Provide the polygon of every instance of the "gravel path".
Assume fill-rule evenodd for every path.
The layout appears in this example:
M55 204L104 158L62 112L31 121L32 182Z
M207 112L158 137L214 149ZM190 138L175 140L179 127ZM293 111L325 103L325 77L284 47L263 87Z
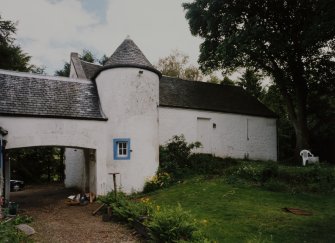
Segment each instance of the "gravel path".
M102 222L101 216L92 216L92 211L98 208L99 204L93 203L86 206L69 206L64 203L67 196L75 194L75 190L65 189L60 185L49 185L43 186L26 187L23 191L11 193L11 201L19 203L19 214L25 214L33 217L33 221L30 225L38 232L32 236L32 239L37 242L113 242L141 242L141 239L136 235L134 231L123 225L112 222Z

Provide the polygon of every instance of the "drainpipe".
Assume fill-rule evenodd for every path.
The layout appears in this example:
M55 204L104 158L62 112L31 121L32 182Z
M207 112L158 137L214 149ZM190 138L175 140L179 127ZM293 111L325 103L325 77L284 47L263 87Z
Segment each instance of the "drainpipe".
M279 157L279 143L278 128L278 122L279 118L277 118L276 121L276 142L277 142L276 146L277 144L276 149L277 151L276 156L276 160L278 163Z
M2 210L2 206L4 202L3 195L4 187L3 170L3 154L2 150L3 144L2 146L3 142L2 136L0 133L0 219L4 218L3 217Z
M6 145L4 138L3 140L3 136L7 135L8 132L1 127L0 128L0 219L3 217L2 212L2 205L4 202L3 194L4 190L4 157L5 143Z

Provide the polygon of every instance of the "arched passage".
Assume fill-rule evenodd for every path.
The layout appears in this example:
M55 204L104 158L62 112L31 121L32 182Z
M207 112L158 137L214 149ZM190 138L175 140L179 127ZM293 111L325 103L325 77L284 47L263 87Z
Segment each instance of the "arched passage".
M29 147L6 149L5 153L6 157L5 169L6 173L5 178L5 195L6 199L10 199L10 180L14 179L19 180L24 180L27 184L56 183L61 183L67 188L76 188L82 192L92 192L96 193L96 149L76 147L76 148L61 146L63 147L47 146L32 146L34 147Z
M83 120L51 118L27 117L1 117L0 126L9 131L4 138L7 141L6 146L6 150L31 147L59 147L74 151L82 154L81 159L81 164L78 162L79 158L75 156L65 162L68 164L65 172L72 176L67 176L65 182L70 186L76 186L84 184L78 181L80 176L78 174L76 180L67 180L76 176L74 173L81 173L86 176L88 181L82 179L82 181L86 181L86 185L89 185L91 191L99 193L97 190L97 170L104 171L104 162L98 169L97 165L97 151L99 147L100 159L103 159L101 138L104 132L104 127L105 123L101 121L89 120ZM9 185L10 175L9 166L9 157L5 162L5 178L6 182L5 191L9 192ZM93 158L94 163L88 162L88 158ZM78 170L78 166L74 165L74 162L80 165L81 170ZM8 193L6 193L6 198L8 198ZM69 168L72 168L69 173Z

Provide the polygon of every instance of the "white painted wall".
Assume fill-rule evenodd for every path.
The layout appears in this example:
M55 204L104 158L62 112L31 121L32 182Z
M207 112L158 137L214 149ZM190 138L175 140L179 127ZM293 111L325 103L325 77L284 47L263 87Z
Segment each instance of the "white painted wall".
M95 150L89 149L67 148L65 150L64 162L65 160L65 177L64 184L67 189L73 187L77 188L86 192L92 192L96 193L96 167L95 154Z
M83 186L86 180L85 165L85 159L84 150L80 149L66 148L65 151L65 177L64 184L66 188L76 187L77 188L82 189Z
M223 157L243 158L248 155L250 159L273 160L277 160L277 148L276 119L226 113L214 112L175 108L159 107L159 139L160 144L165 144L172 136L183 134L188 142L194 142L208 132L210 134L204 139L206 147L198 149L198 152L215 154L216 156ZM216 123L216 128L213 128L213 123ZM206 120L208 123L206 126ZM210 125L208 129L208 124Z
M97 194L101 195L108 192L107 185L106 167L107 159L106 155L107 145L104 138L107 136L105 131L106 123L108 122L102 121L78 120L63 119L41 118L19 117L12 117L0 116L0 125L8 131L6 149L37 146L60 146L96 149L96 190Z
M146 178L154 175L158 167L159 160L158 151L158 122L159 80L158 75L150 71L144 70L142 75L138 72L142 69L134 68L116 68L106 70L100 73L96 80L103 111L109 119L106 125L106 134L101 138L108 148L106 152L107 167L105 173L107 176L107 187L110 191L113 187L112 176L107 173L121 173L117 177L117 184L126 192L138 191L143 189ZM131 145L131 156L130 160L114 160L113 149L113 138L129 138Z

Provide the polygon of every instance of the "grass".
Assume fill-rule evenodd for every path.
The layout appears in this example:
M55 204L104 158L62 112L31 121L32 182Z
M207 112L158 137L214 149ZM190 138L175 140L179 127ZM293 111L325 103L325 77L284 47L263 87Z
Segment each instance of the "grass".
M215 179L207 180L197 177L171 187L151 193L149 196L156 204L163 206L175 206L179 204L186 210L190 211L195 217L199 223L201 228L210 240L221 242L335 242L335 193L325 194L295 194L279 192L271 192L259 187L244 185L231 185L226 183L224 179ZM284 207L300 208L312 212L313 216L299 216L282 211Z

